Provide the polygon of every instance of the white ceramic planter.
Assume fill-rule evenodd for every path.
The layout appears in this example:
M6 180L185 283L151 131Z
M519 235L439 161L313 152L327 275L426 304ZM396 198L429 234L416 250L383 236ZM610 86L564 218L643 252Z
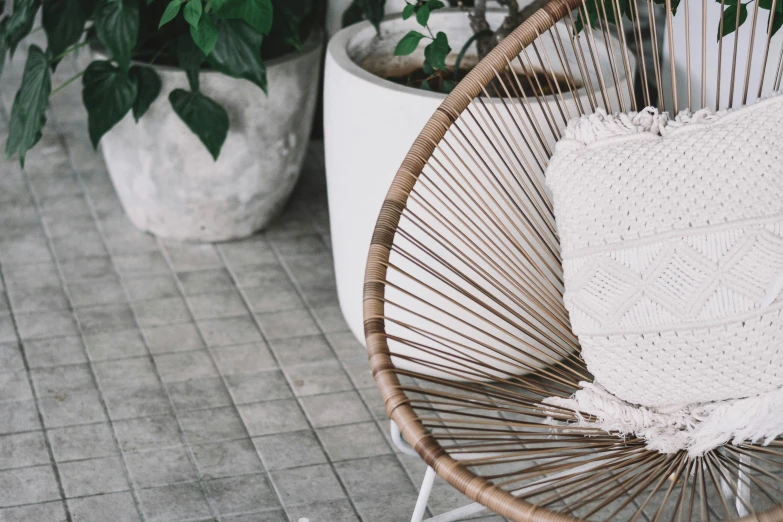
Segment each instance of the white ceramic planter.
M281 211L298 179L311 129L317 96L322 44L322 35L313 35L303 50L267 63L269 97L249 81L231 78L213 71L202 71L200 78L201 91L222 105L229 113L230 129L218 159L214 161L204 146L173 111L167 96L175 88L189 89L185 73L172 68L156 67L163 83L161 94L137 124L129 114L100 140L107 167L126 213L136 226L161 237L184 241L221 241L248 236L262 228Z
M327 32L330 37L342 28L342 17L346 9L349 7L353 0L328 0L326 19L326 26ZM385 11L388 14L393 14L401 12L405 6L406 0L386 0Z
M445 96L399 85L383 79L378 74L402 72L422 63L423 53L421 48L410 57L392 57L393 49L400 37L416 26L414 21L404 21L399 16L388 18L382 25L382 37L378 38L370 24L364 23L344 29L332 38L327 51L325 83L325 149L331 230L338 294L341 308L349 326L358 339L364 343L362 301L364 272L371 238L379 210L395 174L415 138ZM471 35L466 13L457 10L442 10L431 17L432 30L446 32L455 49ZM398 302L430 317L433 311L408 296L394 294ZM398 259L401 266L437 289L443 286L417 267ZM455 308L438 296L429 296L432 302L446 310ZM496 26L503 18L503 11L489 12L491 25ZM566 105L576 114L574 102L569 98ZM466 56L466 63L475 62L476 56ZM540 110L536 104L532 109L540 119ZM432 246L430 239L422 235L420 239ZM587 104L586 92L582 91L582 103ZM434 225L439 233L451 234ZM571 63L572 70L577 70L577 63ZM601 67L609 71L607 61ZM463 125L474 125L464 119ZM508 128L518 128L509 122ZM446 295L454 289L444 289Z
M717 37L721 15L721 2L705 2L707 16L705 60L706 94L705 103L702 105L702 2L692 0L686 4L682 4L672 19L674 58L679 110L688 108L687 56L688 40L685 35L690 34L691 87L690 91L692 108L697 109L705 105L715 109L717 96L719 44ZM751 39L752 18L755 3L748 4L748 18L738 31L721 38L722 44L720 79L721 87L720 95L721 107L726 108L729 100L735 41L738 37L733 103L734 107L742 105ZM759 9L752 52L750 58L750 74L747 103L753 103L757 98L766 47L769 11ZM771 40L769 56L766 62L764 87L762 97L772 92L780 54L773 50L780 50L783 31L779 31ZM664 92L671 92L672 76L670 71L671 57L668 32L664 32L662 55L662 80L665 86ZM684 5L688 6L690 27L686 34L686 10ZM665 101L667 110L671 111L673 106L670 95Z

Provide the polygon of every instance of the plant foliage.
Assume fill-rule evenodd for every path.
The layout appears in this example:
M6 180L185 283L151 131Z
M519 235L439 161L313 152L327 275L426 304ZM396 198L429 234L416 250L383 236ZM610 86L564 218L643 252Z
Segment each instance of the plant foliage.
M246 79L267 93L265 60L290 52L300 47L318 20L323 2L319 0L13 0L10 12L0 18L0 76L7 57L12 57L19 44L33 29L37 15L41 10L41 24L47 40L46 50L30 45L21 84L12 107L6 150L8 157L17 156L23 165L26 154L41 138L50 97L59 90L51 87L51 72L66 55L88 45L98 46L109 58L96 60L64 84L82 77L82 98L88 114L88 131L92 144L97 147L103 135L130 113L138 122L158 98L162 88L161 81L152 64L175 66L187 72L190 90L176 89L168 97L174 111L201 141L216 160L229 128L228 113L219 103L200 92L199 72L208 67L232 77ZM377 15L376 0L365 0L368 10Z

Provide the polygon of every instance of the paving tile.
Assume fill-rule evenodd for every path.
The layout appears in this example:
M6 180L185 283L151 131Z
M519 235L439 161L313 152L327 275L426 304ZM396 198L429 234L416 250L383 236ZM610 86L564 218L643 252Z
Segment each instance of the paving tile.
M94 307L82 308L77 309L76 314L80 325L85 335L90 335L134 329L136 324L131 308L126 304L115 304L113 305L102 305Z
M164 245L167 254L172 266L177 272L222 267L222 261L214 245L208 244L186 244L173 242L169 242Z
M60 285L60 277L55 263L31 263L27 264L3 267L5 282L9 290L18 289L47 287Z
M72 312L65 310L61 311L17 314L15 315L20 337L24 340L29 340L65 336L74 336L79 334L78 328Z
M307 421L295 400L277 400L237 406L251 436L255 436L302 430L309 427Z
M146 386L153 386L159 384L158 376L156 375L154 366L148 357L140 357L136 358L103 361L94 363L94 368L98 379L103 389L115 387Z
M150 351L154 354L199 350L205 347L200 334L194 323L182 323L180 324L144 328L144 332Z
M115 256L113 259L117 272L124 277L143 276L159 274L169 274L169 269L165 259L160 252L147 252L143 253Z
M366 388L375 388L376 385L368 359L366 355L360 355L350 359L346 358L342 360L343 366L350 377L354 385L357 389Z
M0 241L0 262L4 265L31 263L42 263L52 261L52 256L49 250L47 239L41 232L40 235L27 233L13 238L7 238Z
M345 332L349 330L348 325L338 304L325 304L327 305L315 306L312 308L312 312L322 332L327 333Z
M372 417L376 420L384 421L388 419L385 404L381 396L379 390L377 388L370 388L360 389L359 392L362 398L369 410Z
M133 302L133 308L136 314L138 324L143 327L150 327L184 323L191 321L191 317L184 300L179 297L173 298Z
M393 453L385 438L374 422L366 422L357 424L330 427L317 430L318 436L322 442L330 458L333 462L350 459L376 456Z
M131 478L137 488L144 488L174 484L184 482L191 482L198 479L196 472L184 447L164 449L126 454L125 458Z
M126 303L126 299L125 292L122 286L117 280L110 279L96 282L86 282L72 283L68 285L68 292L71 302L74 307L86 307L98 305Z
M316 428L355 423L372 420L357 392L352 391L331 394L306 397L301 399L303 408Z
M267 339L281 339L306 335L312 335L320 332L319 328L307 310L302 309L277 312L255 314L258 320L262 330Z
M36 405L35 400L24 400L22 401L14 401L0 402L0 434L4 434L36 430L41 428Z
M226 477L262 472L264 468L259 458L254 445L250 438L241 440L220 442L216 443L200 444L192 446L197 465L203 478L208 479Z
M61 463L58 468L65 494L68 498L124 491L128 490L128 483L122 463L119 457L109 457L104 458Z
M239 513L258 510L276 508L280 505L274 490L265 474L253 474L241 476L215 479L205 482L208 493L218 512L224 514ZM312 483L311 487L316 485Z
M285 372L288 376L292 389L297 396L305 396L344 391L353 389L353 385L337 360L286 367Z
M17 401L33 398L32 390L29 383L27 373L23 371L15 372L0 372L0 397L4 401Z
M55 501L38 504L0 509L0 520L3 522L67 522L67 519L64 505L62 501Z
M308 234L310 235L283 237L276 237L273 242L281 257L302 256L312 256L327 253L324 243L318 235L314 234Z
M242 316L219 319L198 321L197 324L208 346L223 346L262 341L262 337L253 319L249 316Z
M278 283L279 281L288 281L288 276L283 267L276 260L268 263L242 265L240 266L232 266L231 272L235 281L237 286L241 288L250 288Z
M34 385L39 396L54 395L62 397L72 393L95 391L96 387L88 365L84 364L78 364L76 365L62 366L50 368L41 368L35 369L30 372Z
M33 466L37 465L48 464L50 460L46 446L44 436L42 431L31 432L6 435L0 437L0 470Z
M295 337L284 339L278 339L270 342L271 347L277 357L284 366L289 366L310 363L320 362L330 360L334 360L334 355L325 338L321 335L312 335L314 336Z
M263 460L266 469L270 471L326 463L327 458L318 440L313 432L309 430L270 435L252 438L254 443Z
M303 309L304 303L294 287L286 278L281 280L244 289L243 293L247 300L251 311L257 313L263 313Z
M80 337L72 336L30 341L24 342L24 351L30 368L35 368L50 367L83 363L87 362L84 346ZM8 368L8 364L3 364L4 367Z
M119 450L115 444L111 427L106 423L76 426L48 430L48 434L55 459L60 462L109 456L117 454Z
M218 376L218 372L213 363L208 352L204 350L176 353L156 355L154 360L162 380L167 383L209 378Z
M24 370L25 366L20 345L14 341L10 343L0 343L0 368L4 371L15 371Z
M289 519L284 510L280 509L274 509L272 510L264 510L266 511L237 515L231 515L222 517L223 522L289 522ZM314 518L312 522L318 522Z
M211 514L208 504L203 492L197 483L187 483L142 490L139 493L141 503L146 519L150 522L164 522L193 519L200 517L207 517Z
M362 520L376 522L404 522L410 519L412 513L418 496L411 486L408 490L385 491L379 490L373 494L360 497L352 497L354 504L362 519Z
M56 257L61 262L77 260L84 258L106 256L108 252L99 233L95 231L93 232L84 232L78 235L66 235L53 239L51 243Z
M179 295L179 290L173 277L168 275L160 275L140 277L129 277L123 279L123 284L129 296L132 301L155 300L178 297Z
M268 241L262 237L253 237L248 239L219 245L220 250L229 265L233 267L262 263L276 262L276 257Z
M294 397L282 372L278 371L265 371L257 373L234 375L230 375L226 377L226 381L231 394L235 403L240 404L279 399L284 399Z
M264 342L259 342L253 343L211 348L219 369L223 375L251 374L271 369L277 368L277 364L271 352Z
M43 216L57 219L65 221L75 218L90 216L90 209L83 195L79 190L76 194L64 195L57 197L53 195L48 197L37 194L41 198L40 209ZM42 186L48 186L52 180L62 179L60 174L57 176L48 176L41 178L30 178L31 183L36 182Z
M47 428L51 428L106 421L106 416L97 390L77 393L70 392L54 395L44 396L39 399L39 405L44 424Z
M43 502L60 499L60 495L53 468L49 465L0 471L0 507L13 506Z
M129 492L119 492L81 498L69 499L68 505L73 517L73 522L141 522L141 518L135 505L133 498Z
M10 314L0 314L0 341L5 343L10 342L17 342L18 336L17 338L16 328L13 319Z
M275 471L270 473L280 493L281 500L286 507L290 506L345 498L345 493L331 466L322 464Z
M114 425L116 433L121 449L125 452L177 446L181 444L179 427L175 418L171 416L166 415L116 421Z
M206 410L196 410L180 413L178 417L186 437L192 444L240 438L246 437L247 433L240 417L232 406Z
M85 343L88 355L92 361L99 361L147 356L147 350L140 330L135 328L123 331L102 333L85 336Z
M404 490L412 487L405 472L394 455L386 455L375 457L343 461L334 464L336 470L352 498L356 498L382 491Z
M112 260L108 257L83 259L76 261L65 262L60 264L63 277L66 283L88 280L115 280L117 276Z
M359 519L350 502L346 499L335 500L309 503L290 507L286 510L291 520L299 520L303 518L314 521L347 522L359 522Z
M233 290L234 284L229 272L224 268L214 269L182 272L177 275L184 291L184 295L189 296Z
M68 298L61 288L59 284L52 286L16 289L11 291L9 296L12 307L15 313L36 312L48 312L53 311L68 310L70 306Z
M171 413L171 409L164 388L160 385L144 385L140 386L108 388L103 390L103 396L111 419L116 420L140 417L152 416Z
M167 384L167 388L173 404L177 411L185 411L231 405L231 398L221 378L213 378Z
M189 305L194 318L198 320L212 319L226 317L246 315L247 310L241 296L237 291L232 289L227 291L195 295L188 298Z

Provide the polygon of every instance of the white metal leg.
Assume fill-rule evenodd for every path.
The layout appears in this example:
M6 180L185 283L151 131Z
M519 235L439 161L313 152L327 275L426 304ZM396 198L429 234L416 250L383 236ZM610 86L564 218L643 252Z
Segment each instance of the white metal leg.
M413 514L410 522L422 522L427 506L428 501L432 488L436 474L433 468L428 466L426 471Z

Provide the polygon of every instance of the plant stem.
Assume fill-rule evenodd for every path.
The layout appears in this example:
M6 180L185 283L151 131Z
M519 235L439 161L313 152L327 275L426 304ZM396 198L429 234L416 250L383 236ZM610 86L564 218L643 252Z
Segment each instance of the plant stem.
M85 69L70 78L50 93L50 98L78 79L84 75Z
M60 54L50 60L50 64L58 61L68 54L92 42L88 39L83 42L75 44L68 48Z

